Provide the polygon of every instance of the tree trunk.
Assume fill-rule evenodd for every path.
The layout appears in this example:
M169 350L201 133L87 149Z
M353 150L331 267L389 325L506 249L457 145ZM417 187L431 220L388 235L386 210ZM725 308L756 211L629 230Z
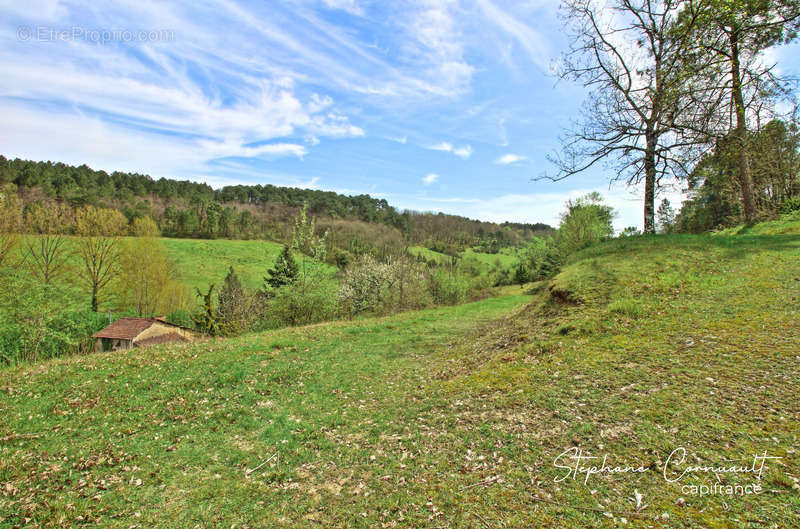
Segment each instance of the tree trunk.
M730 33L732 90L731 96L736 116L735 138L738 149L737 164L737 178L740 186L745 219L748 224L756 220L756 210L749 154L745 108L744 104L740 71L739 38L738 32L734 30Z
M91 300L92 310L94 312L98 312L98 289L96 284L94 284L92 288L92 296Z
M655 141L654 134L648 132L646 135L646 145L644 157L645 179L644 214L644 228L643 232L646 234L651 234L655 233L655 208L654 204L655 200L656 171L655 156Z

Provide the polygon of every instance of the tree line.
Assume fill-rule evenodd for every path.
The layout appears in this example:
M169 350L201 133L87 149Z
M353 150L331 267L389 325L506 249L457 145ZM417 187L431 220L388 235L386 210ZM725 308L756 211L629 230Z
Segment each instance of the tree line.
M685 182L698 191L706 179L715 180L703 192L725 187L732 209L742 221L752 223L797 196L796 168L786 167L783 159L769 168L769 178L795 181L777 193L775 187L764 182L760 140L775 133L781 135L779 124L767 129L779 115L777 102L794 97L793 84L780 76L765 54L768 48L795 40L800 22L800 2L793 0L617 0L600 3L593 0L562 0L562 12L571 35L571 44L562 61L561 76L582 83L590 92L580 120L565 135L561 151L551 157L558 170L553 179L565 178L604 163L612 169L611 179L642 186L644 202L644 233L656 232L655 197L670 180Z
M94 170L85 165L73 166L61 163L8 159L0 155L0 187L13 183L25 205L33 202L67 204L76 207L88 205L117 209L131 222L136 218L148 217L155 220L164 236L195 238L263 238L286 242L291 236L293 220L304 206L322 222L346 231L359 231L361 241L374 249L386 245L387 239L399 237L412 244L441 249L464 248L471 245L480 245L490 250L522 244L532 236L550 230L546 224L496 223L484 222L453 215L397 210L384 199L373 198L368 195L349 196L326 191L263 185L239 185L213 189L208 184L162 178L157 180L143 174ZM340 248L357 255L348 244ZM382 230L369 229L367 225L384 226ZM364 240L365 235L375 239Z

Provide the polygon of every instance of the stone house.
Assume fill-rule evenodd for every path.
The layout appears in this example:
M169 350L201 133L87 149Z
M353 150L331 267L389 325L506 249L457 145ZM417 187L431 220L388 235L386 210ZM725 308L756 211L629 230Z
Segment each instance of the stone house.
M194 340L194 333L189 329L166 322L163 317L147 318L123 317L91 336L96 340L94 350L98 352L122 350L131 348L171 342L185 342Z

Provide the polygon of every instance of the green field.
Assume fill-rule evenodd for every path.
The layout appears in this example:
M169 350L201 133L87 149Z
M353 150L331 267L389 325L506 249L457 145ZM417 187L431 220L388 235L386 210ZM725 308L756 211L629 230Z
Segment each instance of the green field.
M195 288L205 291L211 283L222 284L230 266L233 266L244 285L250 288L261 288L266 271L272 267L282 248L281 244L264 240L188 239L158 238L157 242L163 245L170 260L174 263L179 281L193 292ZM81 269L77 256L73 252L75 246L73 238L69 238L65 249L70 255L67 277L73 280L76 272ZM335 267L329 267L332 274L336 271ZM122 240L128 240L133 238L127 237Z
M477 252L469 248L460 253L460 257L465 260L471 260L476 261L488 267L499 266L502 268L512 268L516 266L519 261L517 254L518 250L507 248L496 254ZM420 246L412 246L408 248L409 253L413 255L422 255L427 259L442 264L451 262L451 256Z
M196 287L205 290L213 282L220 286L230 267L233 266L244 285L250 288L260 288L267 271L274 263L282 248L281 244L259 240L232 240L172 239L164 238L160 240L164 245L170 259L176 263L181 281L192 289Z
M553 281L534 284L530 295L512 294L468 304L348 322L337 322L178 346L66 358L0 372L0 526L183 527L623 527L728 528L795 527L800 505L800 426L798 350L800 338L800 222L787 229L762 229L760 235L656 236L618 239L579 252ZM750 496L696 495L682 487L717 481L717 477L698 471L675 483L665 480L660 469L670 452L684 446L693 465L750 464L755 454L782 458L768 461L760 483L765 492ZM555 482L565 474L553 461L569 448L609 459L608 464L646 467L642 474L608 473ZM719 478L724 485L752 483L753 475L722 473Z

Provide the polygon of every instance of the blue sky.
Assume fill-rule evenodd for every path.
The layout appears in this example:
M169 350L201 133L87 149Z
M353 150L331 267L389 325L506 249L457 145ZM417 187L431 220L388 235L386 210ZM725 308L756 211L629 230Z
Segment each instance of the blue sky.
M92 1L0 0L0 63L4 71L0 79L0 152L6 156L87 164L97 169L133 171L167 177L204 181L213 185L270 183L384 197L395 207L448 212L487 220L555 223L565 200L592 190L601 191L619 212L615 227L641 224L639 193L617 186L610 188L603 168L556 183L531 180L550 170L545 156L558 147L557 136L577 115L585 94L581 87L558 81L549 73L566 43L555 1L443 0L398 1L338 0L267 2L236 0L154 1L142 0ZM780 63L797 67L796 47L774 53Z

